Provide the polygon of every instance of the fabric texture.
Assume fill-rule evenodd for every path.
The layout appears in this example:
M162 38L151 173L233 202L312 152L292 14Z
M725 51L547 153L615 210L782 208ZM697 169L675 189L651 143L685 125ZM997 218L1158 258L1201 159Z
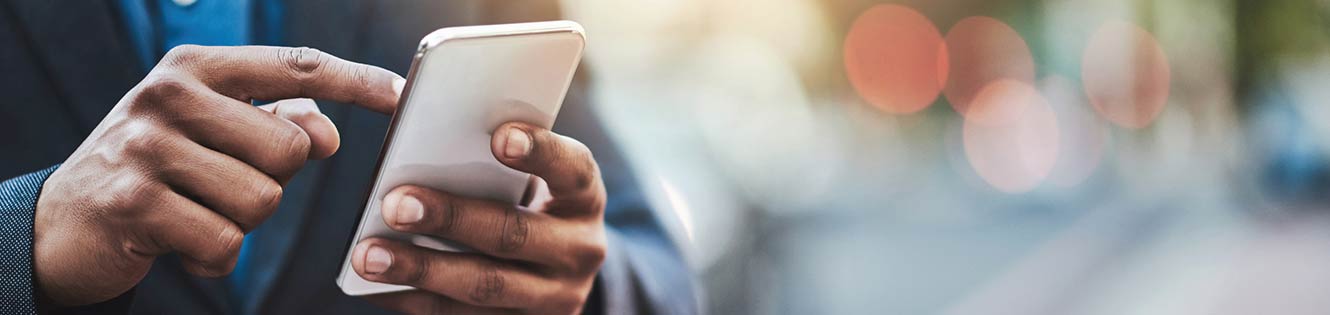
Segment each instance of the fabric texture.
M37 197L44 182L57 167L52 167L47 169L18 177L0 183L0 254L0 282L0 314L34 314L36 310L34 294L32 250L34 232L33 226Z

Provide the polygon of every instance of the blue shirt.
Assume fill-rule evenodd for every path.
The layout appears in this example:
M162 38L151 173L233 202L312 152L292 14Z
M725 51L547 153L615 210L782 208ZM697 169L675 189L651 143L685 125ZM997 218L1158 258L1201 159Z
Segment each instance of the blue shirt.
M245 0L118 0L117 4L140 63L145 71L152 68L165 53L175 46L186 44L211 45L242 45L259 44L276 45L282 39L281 22L282 8L279 1ZM261 275L256 273L250 261L254 240L251 236L262 232L260 228L247 235L234 270L227 280L231 293L230 300L244 312L254 309L249 300L247 292Z
M283 36L281 25L282 7L280 1L244 0L116 0L128 32L129 38L134 46L139 60L144 69L151 69L165 52L176 46L186 44L209 45L279 45Z

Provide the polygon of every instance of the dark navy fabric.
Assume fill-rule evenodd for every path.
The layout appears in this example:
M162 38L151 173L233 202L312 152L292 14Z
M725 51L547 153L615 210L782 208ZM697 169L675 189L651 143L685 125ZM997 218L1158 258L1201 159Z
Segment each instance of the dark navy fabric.
M111 301L116 307L95 305L82 311L120 313L153 314L388 314L361 299L344 295L334 283L370 183L389 117L344 104L320 102L320 107L342 131L342 147L332 159L311 162L289 183L278 211L260 227L251 254L254 268L269 268L273 271L255 279L243 306L228 297L226 280L194 277L183 271L178 257L169 255L158 258L146 277L131 293ZM138 59L127 23L114 1L82 1L0 0L0 96L0 148L0 179L14 177L62 162L120 99L156 61ZM643 202L628 162L623 159L601 127L588 102L589 72L581 71L568 97L554 131L579 139L591 147L604 175L610 200L606 218L611 248L587 308L588 313L622 314L645 313L695 313L697 308L689 272L652 210ZM434 1L282 0L283 19L263 19L280 25L280 41L263 43L316 48L349 60L377 65L405 75L418 39L438 27L559 19L558 3L551 0L497 1ZM0 289L5 314L31 314L31 205L26 211L5 210L1 215L0 270L5 271ZM40 172L5 187L1 195L34 196L40 190L30 183ZM11 283L9 279L29 279Z
M193 44L213 46L238 45L245 45L252 42L252 20L255 9L253 0L193 0L193 4L185 5L177 4L175 0L151 0L158 14L152 17L157 20L157 30L161 44L159 49L163 52L172 47L187 44Z
M0 314L27 314L35 312L32 276L33 272L32 255L34 210L39 192L46 178L54 171L55 167L8 180L0 183Z

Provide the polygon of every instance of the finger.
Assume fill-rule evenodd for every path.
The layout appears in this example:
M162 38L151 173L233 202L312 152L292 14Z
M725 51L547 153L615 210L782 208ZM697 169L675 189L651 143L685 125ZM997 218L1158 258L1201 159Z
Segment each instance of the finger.
M523 123L507 123L497 128L491 142L492 152L498 161L512 168L538 176L545 180L552 196L551 202L562 206L549 208L550 213L559 216L599 216L604 209L604 188L600 176L599 169L589 149L583 144L571 138L556 134L548 130Z
M247 102L253 99L272 100L304 97L356 104L381 113L392 113L395 108L400 90L405 80L393 72L378 67L347 61L315 49L302 47L298 48L261 46L207 47L184 45L172 49L163 59L163 63L178 65L198 77L209 86L225 95Z
M559 289L558 283L517 267L509 263L476 255L438 251L380 238L371 238L360 241L353 253L352 264L357 273L366 280L383 283L406 285L449 297L471 305L495 307L527 307L544 303L543 298L555 295Z
M299 126L308 136L310 140L309 159L324 159L336 152L340 145L340 139L338 131L332 120L322 113L314 100L305 98L283 100L260 106L259 108L274 114Z
M310 137L297 124L246 103L240 102L212 91L195 80L170 74L159 74L147 80L140 97L142 98L132 110L147 115L154 115L201 145L234 157L251 165L282 183L286 182L305 162L311 149Z
M207 277L217 277L230 273L234 266L244 236L239 228L229 220L174 192L163 185L159 188L145 189L145 193L135 196L136 206L149 214L138 223L147 227L146 233L149 240L139 247L149 256L157 256L170 252L179 252L182 256L186 271L195 275Z
M387 194L383 204L383 220L392 229L404 232L435 236L455 241L489 255L509 259L531 262L565 271L577 271L579 266L589 265L599 251L596 244L597 234L579 224L559 220L543 214L519 210L510 205L479 199L465 198L421 186L405 185L394 189Z
M189 141L180 141L183 148L171 150L173 156L168 159L160 159L159 165L156 169L161 179L175 190L197 201L204 206L228 218L245 232L251 231L275 211L280 201L283 190L280 184L266 174L243 162Z
M473 314L480 315L521 314L518 310L500 308L476 306L467 304L444 296L422 291L403 292L364 296L366 300L380 307L406 314Z

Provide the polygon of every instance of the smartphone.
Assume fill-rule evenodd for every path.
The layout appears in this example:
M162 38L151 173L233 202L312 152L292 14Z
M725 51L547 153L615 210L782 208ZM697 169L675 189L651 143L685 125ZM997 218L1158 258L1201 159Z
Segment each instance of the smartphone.
M463 247L438 238L393 231L383 221L380 207L387 192L403 184L421 185L463 196L518 204L526 191L531 175L511 169L497 161L490 150L492 131L505 122L518 121L551 128L582 56L585 39L583 27L572 21L542 22L443 28L430 33L421 40L381 151L374 181L363 208L357 229L351 239L337 283L346 294L355 296L408 290L412 287L371 282L363 279L351 267L351 253L359 241L371 237L395 239L441 251L466 251Z

